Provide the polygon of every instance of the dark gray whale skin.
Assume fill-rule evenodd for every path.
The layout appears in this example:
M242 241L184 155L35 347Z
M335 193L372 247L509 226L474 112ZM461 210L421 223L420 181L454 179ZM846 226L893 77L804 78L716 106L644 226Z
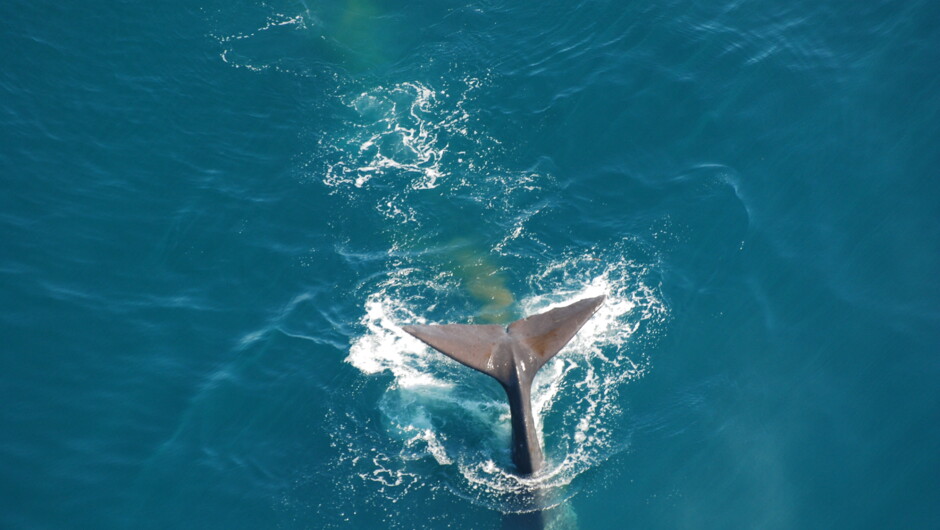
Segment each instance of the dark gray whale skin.
M511 413L512 439L512 459L519 475L531 475L542 467L544 458L531 407L531 384L538 370L567 344L603 303L605 295L582 300L513 322L506 327L498 325L466 325L456 324L403 326L403 330L456 361L487 374L496 379L506 391Z

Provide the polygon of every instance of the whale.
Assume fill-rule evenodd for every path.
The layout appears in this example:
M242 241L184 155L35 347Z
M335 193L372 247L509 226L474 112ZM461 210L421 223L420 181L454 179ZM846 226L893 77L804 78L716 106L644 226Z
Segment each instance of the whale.
M531 387L537 372L569 342L602 305L606 297L602 295L588 298L515 321L506 326L495 324L442 324L401 326L403 330L438 351L460 363L490 376L497 380L505 391L509 402L512 438L511 457L518 475L528 476L538 472L543 466L545 459L532 410Z

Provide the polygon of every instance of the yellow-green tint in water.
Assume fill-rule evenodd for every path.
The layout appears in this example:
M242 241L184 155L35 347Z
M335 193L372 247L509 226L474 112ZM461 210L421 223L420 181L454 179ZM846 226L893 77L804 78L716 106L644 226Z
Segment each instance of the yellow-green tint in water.
M338 25L333 36L339 43L351 51L350 60L357 66L369 66L383 63L386 57L384 51L386 49L383 29L380 23L381 15L375 3L369 0L348 0L340 16Z
M505 275L501 269L494 264L489 255L483 252L465 240L455 240L449 248L455 249L451 257L454 263L454 269L464 285L473 298L483 304L478 316L483 321L493 323L507 323L512 320L513 314L511 308L515 301L514 297L507 287Z

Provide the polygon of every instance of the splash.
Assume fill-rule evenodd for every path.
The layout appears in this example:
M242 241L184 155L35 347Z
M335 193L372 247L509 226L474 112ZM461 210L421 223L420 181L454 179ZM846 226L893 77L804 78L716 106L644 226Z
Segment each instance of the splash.
M420 275L399 275L382 283L367 297L362 334L354 339L347 361L366 375L390 375L380 405L385 433L397 443L386 446L385 457L401 463L400 473L416 473L412 467L433 463L438 471L424 470L428 487L443 489L481 505L506 513L522 509L517 502L519 494L535 486L546 493L548 505L558 505L577 492L569 487L576 477L628 446L630 434L621 428L620 393L629 383L647 373L649 361L641 349L656 337L668 314L660 292L655 268L632 261L624 256L634 248L629 242L615 245L604 260L596 257L603 252L573 253L539 270L527 279L532 292L544 293L523 298L519 303L525 315L540 312L591 296L607 294L608 300L565 349L541 370L533 386L533 406L548 458L545 469L534 477L520 477L512 473L509 455L509 411L497 383L461 367L400 330L401 323L424 323L423 298L411 294L421 281ZM442 295L454 285L432 285ZM455 314L449 321L460 321Z

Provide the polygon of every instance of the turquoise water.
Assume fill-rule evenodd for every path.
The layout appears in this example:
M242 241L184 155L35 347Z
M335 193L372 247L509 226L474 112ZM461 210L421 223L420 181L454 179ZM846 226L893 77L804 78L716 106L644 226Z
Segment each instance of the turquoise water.
M0 320L3 369L0 373L0 527L11 528L499 528L520 506L520 491L534 482L567 528L940 528L940 179L940 10L932 2L424 2L341 1L40 3L10 0L0 5ZM398 325L417 322L502 322L594 293L609 295L605 307L537 380L535 399L548 463L544 474L524 482L510 473L508 409L496 383L459 366L402 334Z

